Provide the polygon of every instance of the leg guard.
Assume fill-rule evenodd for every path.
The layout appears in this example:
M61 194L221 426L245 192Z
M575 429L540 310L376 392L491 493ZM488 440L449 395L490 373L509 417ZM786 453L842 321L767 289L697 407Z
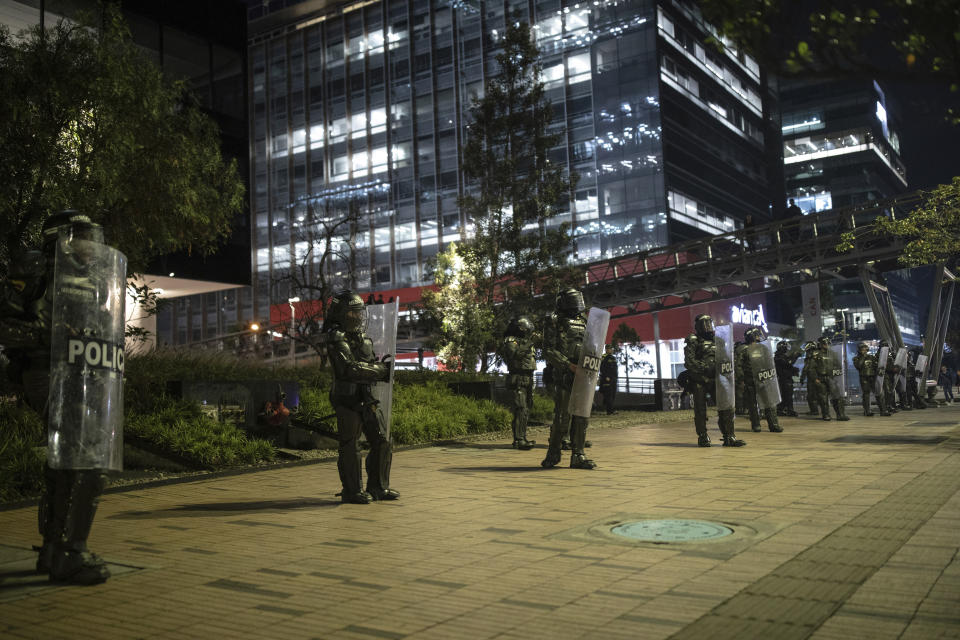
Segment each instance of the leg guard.
M832 404L837 417L837 420L841 421L845 421L849 420L845 413L845 407L843 399L832 399Z
M693 402L695 430L697 435L702 437L707 435L707 425L706 391L703 384L697 383L692 392Z
M781 432L783 431L778 422L776 410L773 408L768 408L764 410L764 417L770 432Z
M366 490L374 499L385 500L390 500L399 498L399 493L390 488L390 471L392 463L392 445L386 434L385 420L378 405L364 406L363 421L363 427L364 433L370 445L370 451L367 456L366 461L367 482Z
M723 438L723 446L732 446L734 447L745 446L745 441L739 439L735 436L734 429L734 410L718 411L718 422Z
M540 466L546 468L551 468L560 462L563 445L563 440L569 437L571 417L567 410L569 399L569 390L564 387L559 387L554 397L555 403L555 410L554 421L551 425L547 454Z
M57 496L58 489L62 494L69 488L69 483L59 479L63 472L54 470L47 466L45 470L45 478L44 491L41 497L38 509L38 518L39 532L42 537L42 543L38 551L38 557L36 567L37 573L49 573L54 551L58 542L61 538L64 525L65 510L61 508L56 510L55 505L62 505L68 502L66 495Z
M570 468L587 469L592 469L597 466L594 462L586 457L584 452L586 431L588 424L588 419L580 416L572 416L570 429L572 453L570 464Z
M97 469L77 471L54 471L57 476L54 502L52 506L56 514L53 519L62 526L50 557L50 581L82 584L97 584L109 578L110 574L103 560L88 551L87 541L96 512L100 496L106 484L106 475Z
M344 406L336 406L339 445L337 465L342 487L342 502L365 503L371 502L368 496L362 490L361 454L358 441L361 425L361 417L356 411Z

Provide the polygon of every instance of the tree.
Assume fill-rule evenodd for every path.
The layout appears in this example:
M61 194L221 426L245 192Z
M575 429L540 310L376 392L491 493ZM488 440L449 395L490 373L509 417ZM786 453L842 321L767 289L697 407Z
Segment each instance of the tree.
M501 42L503 49L497 56L499 74L487 83L483 97L474 101L471 108L471 121L463 151L463 174L473 185L459 201L474 235L460 242L457 255L470 276L478 304L492 313L494 327L502 331L510 317L535 310L536 297L542 293L553 294L572 278L567 260L573 243L566 224L557 224L554 219L569 202L576 175L566 176L563 165L551 163L548 151L562 140L559 134L550 132L552 107L545 97L538 51L526 22L515 22L508 26ZM485 345L487 352L495 351L495 343Z
M434 276L436 290L423 289L422 302L426 311L436 323L427 344L437 352L441 361L449 368L462 371L475 371L478 362L486 364L486 354L490 352L498 334L494 309L486 303L485 294L477 285L472 269L468 268L456 243L450 243L445 251L438 254L435 261Z
M800 2L781 2L777 0L699 0L699 5L705 19L718 27L719 37L713 39L717 46L732 45L754 56L763 67L781 76L824 78L863 77L941 87L948 91L950 104L944 107L947 120L960 127L960 4L954 0L875 0L871 3L838 3L834 0L807 0ZM894 221L884 217L877 218L875 231L907 240L907 248L899 259L906 267L954 260L960 251L960 181L956 179L925 194L925 200L908 218ZM855 233L844 233L837 249L841 251L852 249Z
M281 299L299 298L291 318L284 331L284 335L295 342L305 342L319 355L325 356L324 343L318 339L328 302L339 289L356 287L355 268L356 240L363 211L356 199L349 196L343 198L338 192L304 199L301 203L303 214L297 221L295 246L305 248L292 257L290 270L276 279L275 288L284 294Z
M960 99L960 5L954 0L875 0L871 3L828 0L807 0L791 2L776 0L699 0L698 4L706 20L717 27L720 37L713 42L723 48L725 41L749 53L767 70L781 76L837 77L856 76L899 81L930 82L945 86ZM960 116L956 109L950 109L949 114L956 122Z
M632 360L630 356L630 349L636 349L639 354L647 353L647 347L643 344L637 331L625 323L621 322L611 337L611 343L615 350L615 356L618 362L627 373L626 386L627 393L630 389L630 380L629 375L631 371L639 370L648 375L654 375L655 369L645 362Z
M50 29L34 28L15 36L0 28L0 165L5 173L0 185L0 258L5 266L20 249L37 243L42 223L51 212L67 208L79 209L104 226L107 241L127 254L130 272L141 273L152 257L181 250L211 253L228 232L233 217L242 209L244 188L234 161L227 162L221 157L217 127L194 101L183 82L171 80L134 44L116 6L106 4L101 16L74 23L63 20Z

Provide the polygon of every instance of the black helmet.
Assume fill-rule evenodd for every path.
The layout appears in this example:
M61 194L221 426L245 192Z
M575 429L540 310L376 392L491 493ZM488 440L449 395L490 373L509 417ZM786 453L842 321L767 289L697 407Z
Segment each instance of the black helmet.
M763 341L765 338L760 328L756 327L752 327L746 331L744 335L745 343L748 344L757 343Z
M533 323L525 316L519 316L510 322L507 328L506 335L510 335L520 337L525 337L531 334L534 329Z
M67 234L70 239L81 239L103 244L103 230L101 225L95 223L87 216L75 210L65 210L54 213L45 220L42 229L42 246L44 253L49 255L53 252L56 240L63 234Z
M365 320L365 306L363 300L356 292L349 290L342 290L335 294L327 310L329 322L337 325L345 331L352 332L363 328Z
M869 350L869 346L867 342L861 341L857 346L858 352L867 351Z
M817 348L817 343L813 341L807 341L803 346L802 348L805 352L813 350Z
M695 333L702 338L713 338L715 334L715 329L712 317L707 314L700 314L695 319Z
M782 341L777 344L777 349L776 347L777 352L786 351L789 347L789 343L786 341Z
M829 348L831 341L827 336L821 336L817 342L819 347L825 347Z
M558 295L556 303L557 309L569 315L578 314L584 311L585 307L583 297L581 292L574 288L569 288Z

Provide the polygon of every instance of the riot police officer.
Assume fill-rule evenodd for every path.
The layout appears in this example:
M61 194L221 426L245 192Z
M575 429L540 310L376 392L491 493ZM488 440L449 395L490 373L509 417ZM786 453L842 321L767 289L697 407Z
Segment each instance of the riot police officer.
M881 353L887 347L887 355L884 362L879 362L880 369L883 373L883 383L882 387L883 399L883 405L890 414L897 413L896 401L894 391L900 368L895 365L895 359L891 349L887 345L886 341L881 341L880 346Z
M752 327L745 332L744 346L736 360L737 378L743 381L743 400L746 411L750 417L752 431L761 432L760 414L758 403L762 406L762 413L770 432L783 432L778 422L775 408L779 389L775 375L775 368L772 357L765 345L760 344L765 339L760 328Z
M890 416L884 407L882 396L877 394L877 377L879 370L879 365L877 356L869 352L869 345L865 342L859 342L858 347L858 352L853 359L853 363L859 374L864 416L873 416L874 414L871 410L871 394L874 394L882 416Z
M910 351L908 355L906 378L906 386L907 404L916 409L923 409L927 408L925 402L919 392L916 352Z
M815 382L818 386L818 392L821 404L822 414L825 420L829 420L829 410L827 406L827 399L833 407L838 421L848 421L849 417L845 415L844 394L842 379L842 366L839 360L831 350L831 339L823 335L818 341L819 351L819 357L816 370L817 374Z
M711 443L706 427L706 398L708 394L714 397L718 407L718 423L723 439L723 446L740 447L747 443L735 436L734 426L735 396L731 338L728 334L725 340L719 340L711 316L702 313L695 318L694 332L686 338L684 352L684 365L689 375L689 382L686 388L693 397L695 429L698 437L698 447L710 447Z
M122 388L123 308L127 261L120 252L103 245L103 229L78 211L68 210L51 215L44 223L42 252L30 251L13 262L10 278L3 283L3 302L0 306L0 339L13 365L9 372L27 404L39 412L48 422L49 442L44 490L39 507L39 528L43 539L36 566L38 573L49 573L50 581L97 585L111 576L105 562L87 549L87 541L107 477L105 472L122 468L122 441L113 434L122 431ZM97 367L76 353L96 350L101 356ZM111 350L110 367L102 359L103 350Z
M821 399L819 395L819 386L815 383L816 377L816 371L820 355L818 347L816 343L812 341L808 341L803 345L804 357L804 363L800 375L800 384L806 384L807 391L808 415L821 415ZM823 407L824 412L828 411ZM823 400L824 406L826 401Z
M547 453L540 465L545 468L554 467L560 462L564 435L569 433L571 452L570 468L593 469L597 466L595 462L585 456L585 437L588 424L588 418L571 414L569 408L570 398L574 383L576 369L582 355L586 326L585 307L581 291L571 288L558 295L555 312L550 320L551 330L543 335L543 354L548 363L552 365L555 407L554 420L551 426Z
M536 442L526 438L529 415L533 402L533 373L536 368L535 337L533 324L527 317L521 316L509 324L499 353L508 369L506 385L511 394L513 448L521 450L530 450Z
M788 341L781 341L777 346L774 358L778 382L780 389L781 401L777 409L778 415L791 416L795 417L798 415L794 408L793 401L794 376L800 373L795 364L801 353L800 349L791 349Z
M353 291L346 290L336 293L327 310L324 327L328 356L334 371L334 380L329 396L337 417L339 447L338 454L338 469L342 485L341 501L347 503L366 504L376 500L396 500L400 493L390 488L390 471L392 460L392 447L381 408L372 391L372 383L390 381L393 356L387 353L379 363L374 355L372 343L364 331L366 313L363 299ZM361 455L358 439L362 430L370 446L366 461L367 482L365 492L362 488Z

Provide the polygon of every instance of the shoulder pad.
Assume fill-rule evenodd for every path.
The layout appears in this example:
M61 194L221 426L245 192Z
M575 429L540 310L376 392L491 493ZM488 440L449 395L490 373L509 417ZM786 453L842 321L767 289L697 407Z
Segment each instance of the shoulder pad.
M685 340L687 344L691 344L695 343L700 340L696 333L692 333L687 336Z

